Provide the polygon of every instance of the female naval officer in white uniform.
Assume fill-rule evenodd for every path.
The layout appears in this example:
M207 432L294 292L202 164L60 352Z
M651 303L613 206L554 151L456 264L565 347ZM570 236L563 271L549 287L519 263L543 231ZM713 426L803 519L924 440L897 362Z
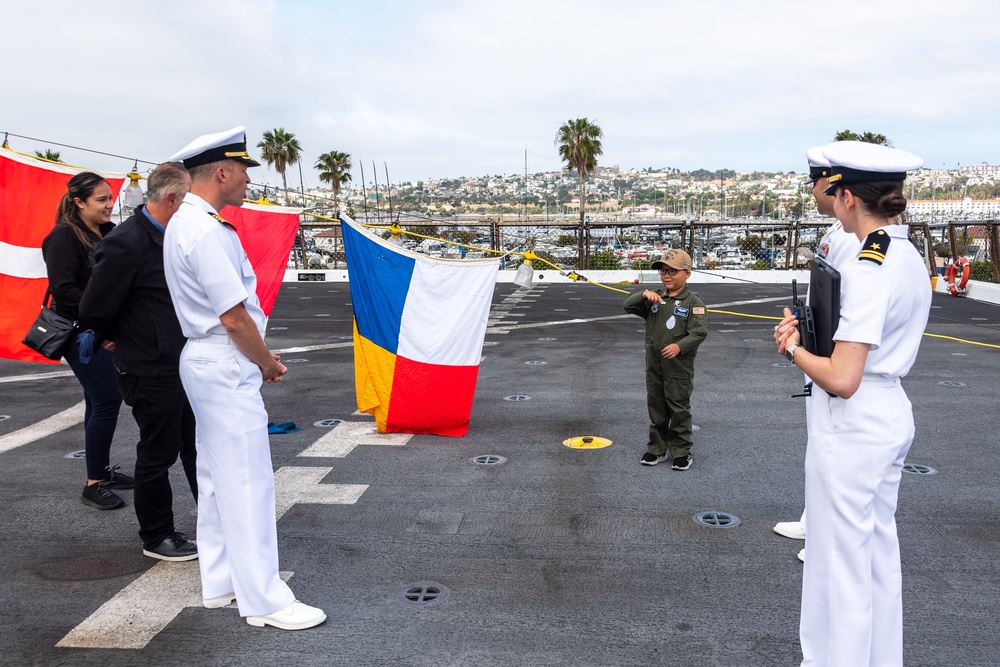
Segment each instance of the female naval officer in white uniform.
M833 339L837 342L831 359L813 355L798 345L797 321L788 309L774 334L779 349L815 382L806 460L807 558L805 564L800 625L803 665L849 667L902 665L902 609L900 556L894 517L903 462L914 437L913 410L899 382L914 362L929 313L931 294L928 271L914 246L908 240L908 227L894 224L907 205L901 187L907 171L922 167L922 159L905 151L861 142L836 142L823 150L831 165L830 188L836 215L846 230L863 241L858 258L837 264L841 275L841 317Z

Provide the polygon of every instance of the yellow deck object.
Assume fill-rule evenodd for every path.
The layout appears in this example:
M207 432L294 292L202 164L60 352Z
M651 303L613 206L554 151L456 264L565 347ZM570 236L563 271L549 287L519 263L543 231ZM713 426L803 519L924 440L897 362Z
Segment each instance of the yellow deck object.
M595 436L578 436L564 440L563 445L567 447L579 449L596 449L608 447L612 444L611 440Z

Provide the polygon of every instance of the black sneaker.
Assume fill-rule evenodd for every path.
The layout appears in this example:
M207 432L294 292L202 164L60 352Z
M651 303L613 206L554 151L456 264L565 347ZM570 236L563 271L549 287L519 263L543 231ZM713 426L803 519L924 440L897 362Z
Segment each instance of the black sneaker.
M119 473L120 466L116 465L106 470L106 477L104 481L107 484L108 488L128 490L134 488L134 477Z
M82 503L101 510L108 510L118 508L126 504L122 499L109 489L106 482L100 482L95 485L86 485L81 496Z
M665 454L657 455L647 452L642 455L640 462L643 465L652 466L656 465L661 462L665 461L667 458Z
M692 464L692 456L689 454L683 457L676 457L673 459L672 468L673 470L684 471L688 470Z
M162 560L171 561L186 561L198 558L197 548L195 543L186 540L184 534L175 532L171 537L166 538L154 547L143 549L143 554L150 557Z

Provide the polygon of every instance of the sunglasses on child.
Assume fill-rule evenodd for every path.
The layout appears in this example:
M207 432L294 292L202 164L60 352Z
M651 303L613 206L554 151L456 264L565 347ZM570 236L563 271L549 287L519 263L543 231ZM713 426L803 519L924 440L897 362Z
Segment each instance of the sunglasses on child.
M657 272L661 275L666 275L673 276L678 273L679 269L671 268L660 268Z

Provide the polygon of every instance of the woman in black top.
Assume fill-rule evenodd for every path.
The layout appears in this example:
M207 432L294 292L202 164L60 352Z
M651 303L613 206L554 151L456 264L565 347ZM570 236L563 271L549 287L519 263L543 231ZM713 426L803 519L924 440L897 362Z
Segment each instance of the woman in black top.
M59 206L54 227L42 244L52 299L51 308L58 314L73 321L78 320L80 299L91 276L96 246L107 232L115 227L110 220L114 202L110 185L99 175L83 171L71 178ZM64 357L84 389L86 407L84 424L87 471L88 480L81 497L83 503L99 509L114 509L125 504L111 489L132 489L134 479L110 467L110 448L116 427L121 400L111 351L98 346L88 364L80 360L79 339L75 336Z

